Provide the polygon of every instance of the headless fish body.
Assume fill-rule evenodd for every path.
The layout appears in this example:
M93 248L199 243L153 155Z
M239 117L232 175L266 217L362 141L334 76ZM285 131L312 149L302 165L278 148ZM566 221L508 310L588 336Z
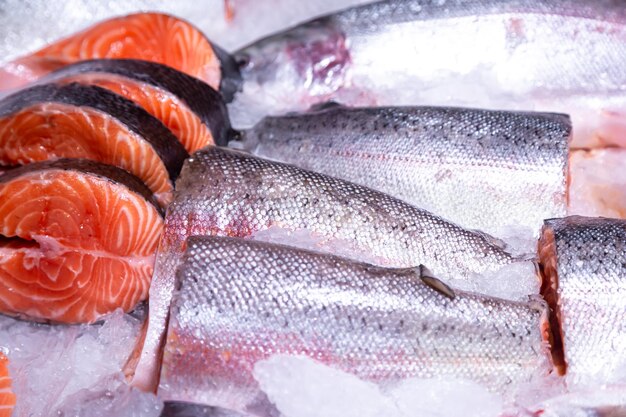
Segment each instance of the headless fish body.
M389 194L468 228L481 230L496 235L506 227L524 228L536 237L545 218L562 217L566 210L566 194L568 147L571 125L567 116L556 114L520 113L452 108L415 107L349 108L341 106L332 106L323 110L265 118L244 134L243 146L259 156L293 164L300 167L358 183Z
M540 258L544 266L546 279L542 287L542 293L555 312L552 329L558 332L555 336L557 351L561 356L560 366L562 372L566 371L568 387L597 387L598 383L624 383L626 364L626 330L623 324L626 313L626 221L622 220L573 216L562 219L546 220L539 246Z
M511 395L519 385L548 372L548 350L541 335L548 315L544 302L512 302L453 290L429 274L425 268L387 269L334 256L284 246L234 238L194 236L188 239L187 249L177 274L178 289L172 303L159 392L166 400L197 402L246 412L261 408L262 394L253 376L254 364L277 354L304 355L367 380L380 383L395 382L411 377L456 377L474 380L496 392Z
M501 278L495 273L505 267L528 264L529 268L520 279L539 287L532 264L510 254L496 240L485 234L464 229L437 216L382 193L351 183L288 165L262 159L232 150L210 147L197 152L187 161L176 187L175 201L169 206L164 234L161 240L150 296L150 316L146 341L135 378L138 386L151 386L158 355L157 347L161 338L174 284L174 272L180 260L187 237L195 235L211 235L245 237L277 227L291 231L307 230L327 240L341 240L344 247L369 254L380 266L407 267L430 263L434 272L443 278L457 280L471 288L477 275L486 274L490 283L497 284ZM327 247L320 250L337 251Z

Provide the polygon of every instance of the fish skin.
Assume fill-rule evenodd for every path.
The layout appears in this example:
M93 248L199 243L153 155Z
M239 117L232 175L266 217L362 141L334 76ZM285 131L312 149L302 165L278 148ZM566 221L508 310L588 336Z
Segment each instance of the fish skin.
M571 216L566 218L546 220L539 245L539 255L544 268L545 279L542 288L542 294L553 310L553 327L555 340L560 338L562 352L555 352L565 360L560 362L561 372L565 371L568 388L597 387L597 383L605 384L619 381L624 378L626 343L626 330L622 324L626 307L626 220Z
M79 82L89 82L89 78L79 78L83 76L92 76L97 80L101 77L112 77L116 76L163 90L178 98L195 115L200 119L202 123L211 133L213 141L219 145L225 145L230 134L230 122L225 104L221 95L207 84L196 78L159 63L132 59L95 59L81 61L58 70L42 78L41 83L57 82L78 77ZM186 149L190 153L196 150Z
M235 411L222 408L186 402L172 401L166 401L160 417L245 417L249 414L243 414Z
M275 244L227 237L193 236L188 239L186 252L177 273L177 289L172 303L159 392L167 400L183 400L230 408L245 412L257 404L259 389L252 374L255 363L277 354L303 355L370 381L381 383L396 382L406 378L455 377L477 381L495 392L513 396L517 386L549 372L549 350L542 337L548 310L543 301L513 302L439 287L424 280L424 268L387 269L330 255Z
M413 267L421 263L428 264L441 279L453 278L469 281L474 274L491 272L523 260L510 254L490 236L479 232L466 230L428 212L381 193L344 181L224 148L210 147L199 151L186 161L176 185L174 200L168 208L165 230L160 243L150 295L149 322L145 340L133 381L138 387L149 389L153 387L158 353L174 283L174 273L183 251L186 238L193 235L216 235L246 237L256 232L276 226L291 230L306 229L325 238L337 238L373 254L384 266Z
M466 230L437 216L382 193L348 182L286 164L271 161L233 150L215 147L198 151L185 165L186 172L177 183L176 197L178 202L168 213L171 231L182 231L189 227L199 227L207 234L245 237L275 225L291 230L306 229L328 237L343 239L374 254L382 265L405 267L426 263L438 274L446 274L445 278L469 278L471 274L494 270L519 260L506 251L494 238L483 233ZM181 220L193 217L193 225Z
M412 107L352 108L336 105L325 109L281 116L269 116L244 133L243 146L258 156L293 164L306 169L355 182L392 195L418 207L424 208L464 227L497 235L504 228L513 226L526 228L536 237L545 218L564 217L566 210L566 182L568 162L568 142L571 132L569 116L556 114L520 113L457 108Z
M626 145L623 134L626 129L606 134L603 126L611 123L609 115L617 111L623 121L626 114L626 73L620 69L626 66L626 13L620 1L546 0L521 1L481 0L384 0L322 17L260 40L236 52L234 57L241 62L245 97L258 105L261 115L264 107L273 102L279 110L271 109L263 114L304 108L330 98L352 105L414 105L418 104L558 112L571 114L574 122L574 147L599 146L606 143ZM241 125L252 121L242 116ZM587 52L595 57L589 60Z
M188 154L177 138L164 124L135 103L104 88L73 83L64 85L51 83L38 85L22 90L0 100L0 121L2 125L2 163L10 165L34 162L43 158L64 157L77 157L100 158L105 162L117 165L140 177L156 194L160 204L165 205L171 200L174 183ZM58 118L87 123L85 131L71 132ZM44 134L38 135L33 132L34 128L45 130ZM133 141L136 146L128 146L124 144ZM33 122L39 119L44 121Z

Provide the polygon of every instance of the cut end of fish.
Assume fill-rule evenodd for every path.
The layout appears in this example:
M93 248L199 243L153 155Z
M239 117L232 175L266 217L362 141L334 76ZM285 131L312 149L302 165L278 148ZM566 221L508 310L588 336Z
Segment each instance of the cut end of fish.
M16 165L58 158L85 158L117 166L139 177L155 194L160 203L165 206L172 198L173 184L188 154L175 136L160 122L143 109L131 101L100 87L72 83L67 85L45 84L26 89L5 98L0 104L0 165Z
M19 59L13 62L14 66L21 68L25 82L34 79L60 67L82 60L98 58L127 58L140 59L164 64L204 81L217 90L221 83L221 63L212 45L202 32L186 21L166 14L148 12L129 15L110 19L94 25L83 31L56 42L30 55ZM52 61L55 65L43 65Z
M12 379L8 367L9 363L9 359L4 353L0 352L0 417L11 417L16 401L16 396L12 389Z
M626 276L626 221L618 219L574 216L564 218L550 219L545 221L539 248L540 257L544 266L546 280L543 293L553 309L553 317L555 324L554 334L563 340L560 352L564 357L567 388L584 388L602 383L621 383L624 379L624 356L617 353L625 351L626 341L623 326L617 325L624 316L626 295L624 284Z
M87 160L64 159L30 164L10 171L0 177L0 283L0 312L37 321L48 321L65 323L91 323L119 308L129 312L141 301L146 299L152 275L155 253L163 226L163 219L158 205L150 192L140 180L121 169Z
M556 246L554 232L547 221L542 230L538 245L538 251L540 264L541 280L541 284L540 293L548 305L550 310L548 320L545 324L543 333L550 346L553 363L559 375L565 375L567 368L564 351L560 308L558 296L558 276Z

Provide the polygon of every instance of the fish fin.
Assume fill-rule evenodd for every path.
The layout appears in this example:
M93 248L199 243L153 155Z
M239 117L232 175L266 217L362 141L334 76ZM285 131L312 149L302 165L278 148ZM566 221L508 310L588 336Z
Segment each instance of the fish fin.
M310 107L307 111L308 112L317 112L326 110L331 109L341 108L345 106L335 101L332 100L324 102L315 104Z
M453 300L456 296L454 290L442 281L435 277L433 273L424 265L420 265L419 268L420 279L421 279L423 283L443 295Z

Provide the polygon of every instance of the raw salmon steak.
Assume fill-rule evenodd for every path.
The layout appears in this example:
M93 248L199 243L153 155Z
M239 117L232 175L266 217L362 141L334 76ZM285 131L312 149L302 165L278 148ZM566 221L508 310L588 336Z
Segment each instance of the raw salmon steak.
M0 102L0 165L10 166L57 158L86 158L117 166L139 177L155 194L159 202L165 206L171 199L173 184L188 154L173 133L158 120L133 102L102 88L71 83L67 85L47 84L32 87L9 96Z
M230 71L235 67L234 61L224 52L213 46L207 38L196 28L188 22L169 15L157 13L138 13L103 21L69 37L58 41L32 54L3 65L0 69L0 89L8 89L15 88L63 66L83 60L102 58L127 58L140 59L164 64L204 81L216 89L220 88L222 77L222 65ZM223 65L219 59L225 60Z
M162 213L150 190L137 178L118 168L88 160L74 159L61 159L30 164L11 170L0 176L0 313L40 321L49 321L67 323L86 323L93 322L118 308L129 311L147 297L152 274L155 253L163 225Z
M175 134L189 154L205 146L215 144L226 145L230 131L230 123L226 107L221 95L207 84L195 78L164 65L146 61L126 59L104 59L84 61L63 68L45 77L46 82L52 81L65 84L72 82L103 87L129 99L139 105L159 120Z

